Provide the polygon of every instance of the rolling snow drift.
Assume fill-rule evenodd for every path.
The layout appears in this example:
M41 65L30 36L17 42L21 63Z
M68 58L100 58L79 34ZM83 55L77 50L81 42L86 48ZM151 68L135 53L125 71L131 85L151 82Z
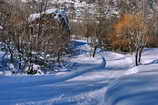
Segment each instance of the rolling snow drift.
M128 74L130 74L131 75L124 76L120 78L111 84L108 89L105 96L105 102L107 102L107 105L158 105L158 68L158 64L153 64L149 65L143 65L139 67L136 67L131 70L134 72L128 71L127 75ZM132 74L129 73L131 72Z
M67 63L68 67L66 71L62 70L58 72L53 74L41 75L29 76L19 75L15 75L11 74L10 76L6 76L2 73L0 73L0 105L157 105L158 90L157 86L158 78L157 80L158 74L158 64L157 59L158 49L145 49L143 56L143 65L137 67L133 67L133 57L129 54L119 54L114 52L108 51L100 51L98 48L95 58L89 56L92 50L90 45L86 41L80 40L74 40L73 44L74 42L75 53ZM0 53L0 59L2 58L4 53Z

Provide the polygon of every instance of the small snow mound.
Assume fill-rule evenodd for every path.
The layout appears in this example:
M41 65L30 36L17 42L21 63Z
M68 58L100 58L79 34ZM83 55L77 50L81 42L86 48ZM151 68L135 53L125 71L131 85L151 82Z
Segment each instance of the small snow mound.
M4 70L3 75L8 76L12 76L12 72L10 71L5 71Z
M125 75L129 75L134 74L139 72L139 71L138 67L133 67L135 68L132 68L125 73Z
M134 67L128 70L125 74L128 75L134 74L142 72L146 73L144 72L158 72L158 68L157 70L158 66L158 64L152 64L148 65L142 65Z

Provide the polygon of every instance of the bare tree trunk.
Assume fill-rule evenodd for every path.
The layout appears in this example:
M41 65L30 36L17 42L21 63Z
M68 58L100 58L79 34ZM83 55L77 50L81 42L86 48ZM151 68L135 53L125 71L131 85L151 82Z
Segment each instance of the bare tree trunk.
M94 48L93 55L93 57L95 57L97 48L97 44Z
M138 63L141 64L141 58L144 47L142 46L139 51L139 54Z
M139 50L139 48L136 49L135 60L135 65L138 66L139 65L138 62Z
M63 50L59 50L57 54L57 62L60 64L61 63L62 51Z

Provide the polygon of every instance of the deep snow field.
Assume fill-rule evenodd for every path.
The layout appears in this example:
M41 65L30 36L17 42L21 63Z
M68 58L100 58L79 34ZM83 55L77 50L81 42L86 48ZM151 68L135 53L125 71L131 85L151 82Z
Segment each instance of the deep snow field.
M47 75L25 76L24 75L18 76L13 75L9 76L0 75L0 105L158 105L158 71L158 48L152 49L145 49L144 51L142 60L143 64L137 67L134 67L134 59L133 55L127 54L120 54L109 51L102 51L98 50L96 57L90 57L91 52L91 48L87 42L82 40L74 40L76 51L76 55L69 60L68 64L72 64L71 70L58 72L55 74Z

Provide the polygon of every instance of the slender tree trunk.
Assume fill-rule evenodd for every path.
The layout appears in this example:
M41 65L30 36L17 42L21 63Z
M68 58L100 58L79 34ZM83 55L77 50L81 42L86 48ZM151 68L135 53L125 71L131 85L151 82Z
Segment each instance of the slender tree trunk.
M97 48L97 45L96 45L93 52L93 57L95 57Z
M141 64L141 58L144 47L142 46L139 51L139 54L138 63Z
M135 65L138 66L139 65L138 62L139 50L139 48L136 49L135 60Z
M12 48L11 50L10 45L7 45L10 55L10 60L13 64L14 61L13 54Z
M57 62L60 64L62 54L61 50L59 50L57 56Z

